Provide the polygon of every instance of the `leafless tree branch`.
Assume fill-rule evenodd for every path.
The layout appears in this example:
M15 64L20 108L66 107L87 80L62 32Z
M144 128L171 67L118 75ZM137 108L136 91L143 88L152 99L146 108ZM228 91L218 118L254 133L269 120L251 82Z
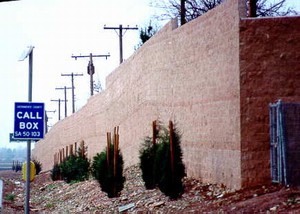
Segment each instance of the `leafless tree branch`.
M279 0L275 1L265 0L257 0L256 5L257 10L256 13L258 17L275 16L280 16L295 15L300 14L293 9L295 8L289 7L286 8L286 0ZM185 0L186 14L186 21L190 21L202 15L225 1L226 0ZM181 8L180 5L180 0L152 0L151 5L154 7L161 9L164 12L157 17L161 20L163 20L172 18L176 18L180 17ZM248 3L249 0L244 0Z

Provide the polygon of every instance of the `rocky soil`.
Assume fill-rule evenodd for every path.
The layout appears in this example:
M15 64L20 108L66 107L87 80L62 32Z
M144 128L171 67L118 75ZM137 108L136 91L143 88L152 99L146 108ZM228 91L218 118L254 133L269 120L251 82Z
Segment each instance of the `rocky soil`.
M215 185L201 182L192 178L184 178L185 192L180 199L175 200L171 200L159 191L159 189L150 190L146 190L143 183L140 170L137 166L133 166L125 170L125 174L126 180L125 187L118 198L108 198L104 192L103 193L96 180L91 179L83 182L68 184L63 181L51 181L49 173L44 173L37 176L31 184L31 198L30 203L31 213L116 213L120 212L127 213L274 213L300 213L300 191L296 188L290 188L277 185L263 186L236 191L232 191L221 185ZM24 188L25 184L21 179L21 174L11 171L0 171L0 177L4 182L3 205L2 213L24 213Z

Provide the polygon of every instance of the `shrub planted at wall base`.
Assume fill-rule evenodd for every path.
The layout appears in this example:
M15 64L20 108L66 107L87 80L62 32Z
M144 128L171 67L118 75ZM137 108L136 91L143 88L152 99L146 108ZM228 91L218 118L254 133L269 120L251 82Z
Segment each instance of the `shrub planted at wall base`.
M156 171L159 176L158 181L158 186L161 191L166 195L173 199L180 197L183 192L184 192L184 188L182 180L186 174L185 171L185 167L182 160L182 153L180 143L181 137L178 131L174 128L173 132L167 133L162 137L163 141L162 142L157 150L154 166ZM170 139L172 139L173 155L171 155L171 148Z
M110 154L108 159L107 154L107 147L104 152L99 153L93 158L92 169L92 174L96 179L99 183L102 190L103 191L107 193L110 198L119 196L120 193L124 186L125 178L123 175L123 158L120 152L120 150L118 150L117 154L117 163L115 171L114 170L114 147L112 144L110 147Z
M142 173L142 177L145 184L146 189L154 189L157 185L156 186L157 183L155 179L155 171L153 165L155 158L156 149L157 147L155 143L154 145L150 137L146 137L142 146L142 147L139 152L140 152L139 159L140 157L140 166Z
M59 180L61 177L60 168L59 164L55 164L52 169L51 172L51 179L54 181Z
M89 170L90 164L87 158L77 155L72 155L68 157L67 158L64 162L63 161L60 165L61 177L68 183L72 182L73 181L81 181L85 180L89 178Z
M86 154L87 148L83 147L80 147L76 153L75 155L71 155L66 158L63 162L59 164L55 164L52 170L51 174L52 180L56 180L61 179L65 180L67 183L81 181L88 179L90 174L90 162L88 159Z
M146 137L143 145L140 151L140 167L142 171L142 177L145 183L146 189L158 187L163 193L171 198L179 198L184 191L182 180L185 175L185 169L184 165L182 161L182 153L180 143L181 136L176 128L173 129L173 125L170 121L170 128L172 124L172 127L169 134L167 129L161 126L159 131L154 144L150 137Z

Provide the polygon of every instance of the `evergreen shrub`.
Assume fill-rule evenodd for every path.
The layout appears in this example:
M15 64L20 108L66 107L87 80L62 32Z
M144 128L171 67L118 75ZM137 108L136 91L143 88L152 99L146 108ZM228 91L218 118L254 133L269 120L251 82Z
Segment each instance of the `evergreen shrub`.
M181 136L178 130L174 128L172 133L173 145L173 168L171 162L170 135L169 131L164 127L160 125L157 131L156 139L153 145L153 140L149 137L145 138L140 151L140 167L142 171L142 177L145 183L145 187L148 189L152 189L158 186L161 191L166 195L173 199L180 197L184 191L184 187L182 181L185 175L185 167L182 160L182 153L180 145Z
M83 181L89 178L90 170L90 162L87 157L86 153L87 149L86 147L80 147L76 153L75 155L71 155L66 158L63 162L59 164L55 164L52 170L51 175L52 180L57 180L62 179L66 181L68 183L74 182Z
M59 180L61 177L60 168L59 164L55 164L52 169L51 172L51 179L54 181Z
M161 191L166 195L173 199L180 197L184 191L184 188L182 180L186 175L185 171L185 167L182 160L182 152L180 144L181 140L181 136L176 128L174 128L173 137L172 135L173 141L174 156L173 163L173 171L171 161L170 142L170 133L164 133L166 134L163 138L163 142L160 146L157 151L155 162L155 169L160 176L158 180L158 186Z
M67 159L63 162L60 164L61 175L64 180L68 183L76 181L82 181L88 179L89 175L89 165L90 165L89 161L85 158L81 156L73 155L67 157Z
M94 156L91 168L92 174L99 183L102 190L103 191L107 193L109 198L118 197L124 186L125 178L123 175L123 160L122 153L121 155L119 148L118 151L118 155L116 171L116 175L114 175L114 162L113 164L114 158L114 145L110 144L110 150L109 161L107 161L107 148L99 154L98 152L95 157Z
M142 147L139 152L140 166L142 173L142 177L145 184L146 189L154 189L156 186L155 175L155 171L153 167L154 160L155 158L156 148L157 148L156 144L153 144L152 139L149 137L145 137Z

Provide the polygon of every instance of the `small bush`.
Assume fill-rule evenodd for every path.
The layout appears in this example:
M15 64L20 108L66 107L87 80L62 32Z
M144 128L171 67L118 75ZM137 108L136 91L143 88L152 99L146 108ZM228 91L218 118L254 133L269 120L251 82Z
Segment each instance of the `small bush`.
M60 168L59 164L55 164L53 167L53 169L51 171L51 179L54 181L59 180L61 179L61 175Z
M51 209L55 207L53 203L47 203L45 206L46 209Z
M52 180L57 180L62 179L66 181L68 183L81 181L85 180L89 178L90 162L87 158L86 151L87 151L86 147L82 148L80 147L76 154L68 156L63 162L59 164L55 164L52 170L51 175Z
M155 143L154 146L150 137L146 137L142 146L142 147L139 152L140 153L139 157L140 159L140 166L142 173L142 177L145 184L146 189L153 189L156 187L155 174L155 170L153 169L153 165L155 157L156 149L157 147Z
M64 162L62 162L59 167L62 179L63 179L68 183L76 181L82 181L88 179L89 175L89 170L90 164L87 158L83 156L76 155L72 155L68 157L67 158Z
M15 194L11 193L9 194L8 194L3 198L6 200L10 201L14 201L16 196Z
M96 179L99 183L102 190L103 191L107 193L110 198L119 196L119 194L123 188L124 186L125 178L123 175L123 158L120 152L120 150L118 150L118 158L117 162L118 162L116 170L116 175L114 175L114 166L113 161L114 147L112 144L110 147L109 165L107 162L107 148L102 152L99 154L98 152L96 155L93 159L92 167L92 174Z

